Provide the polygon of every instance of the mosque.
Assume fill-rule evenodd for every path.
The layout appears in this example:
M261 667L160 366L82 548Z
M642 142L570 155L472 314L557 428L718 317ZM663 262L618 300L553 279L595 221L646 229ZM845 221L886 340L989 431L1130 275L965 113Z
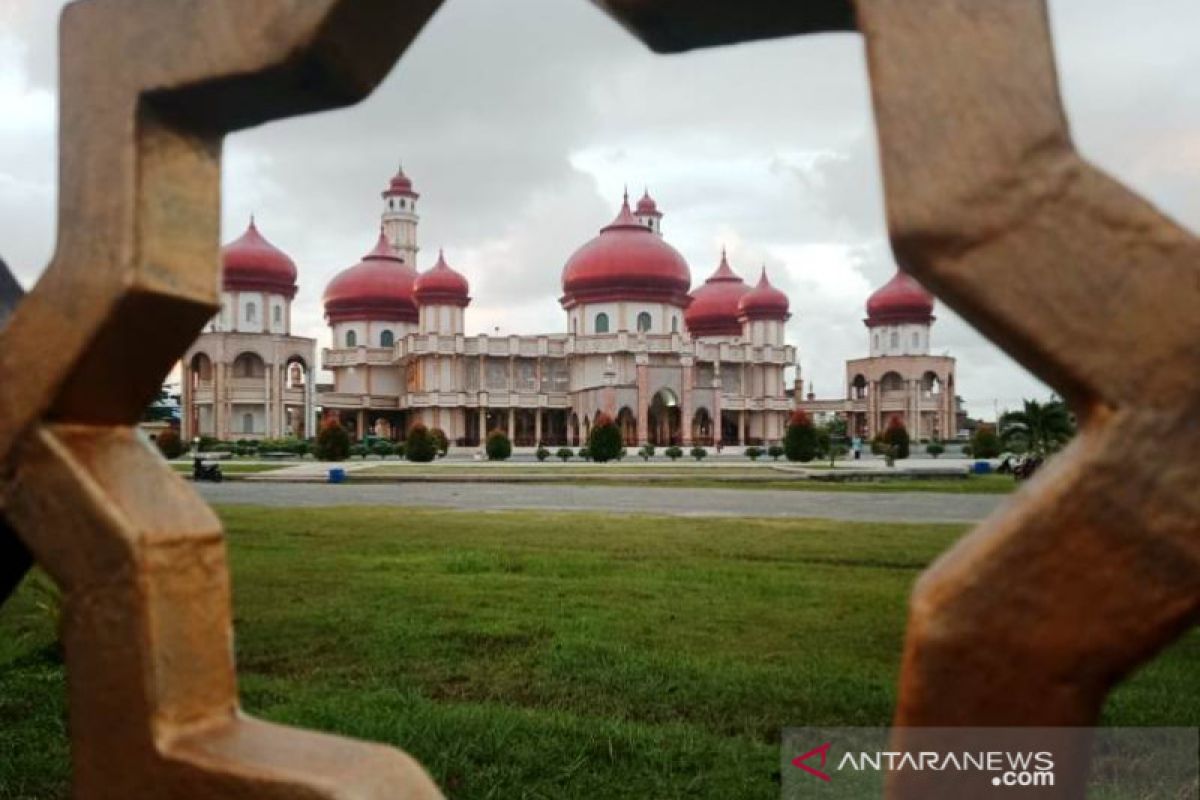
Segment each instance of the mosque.
M379 237L366 256L331 279L322 298L333 346L321 352L320 367L332 375L332 385L317 387L314 378L316 340L291 335L291 304L298 274L294 262L262 236L253 220L243 235L223 248L222 309L183 358L182 435L237 439L312 435L317 415L337 419L356 437L402 438L414 422L442 429L457 446L476 447L491 429L505 430L516 445L579 446L602 411L617 421L627 446L760 445L780 441L799 395L789 387L784 371L797 365L797 350L784 339L790 308L788 296L772 285L764 267L752 286L735 272L723 251L714 272L694 290L688 262L663 238L662 213L647 191L633 207L626 195L614 219L566 260L560 276L564 331L504 336L466 335L466 317L471 301L469 281L440 252L432 267L418 271L418 193L401 168L383 190ZM864 434L880 429L885 413L919 421L930 430L949 430L943 405L930 406L924 394L929 374L953 396L953 362L927 355L933 298L901 272L867 303L872 356L856 361L846 401L801 401L831 404ZM902 407L895 402L896 375L915 401Z

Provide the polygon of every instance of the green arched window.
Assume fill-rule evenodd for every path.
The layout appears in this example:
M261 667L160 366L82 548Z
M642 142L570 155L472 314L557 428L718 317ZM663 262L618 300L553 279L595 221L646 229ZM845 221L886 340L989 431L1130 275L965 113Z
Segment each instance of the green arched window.
M345 341L346 347L357 347L357 336L355 330L351 330L346 333L345 337Z
M380 347L391 348L394 344L394 333L390 330L385 330L381 333L380 340Z
M597 334L609 332L609 316L605 313L602 312L596 315L594 329Z

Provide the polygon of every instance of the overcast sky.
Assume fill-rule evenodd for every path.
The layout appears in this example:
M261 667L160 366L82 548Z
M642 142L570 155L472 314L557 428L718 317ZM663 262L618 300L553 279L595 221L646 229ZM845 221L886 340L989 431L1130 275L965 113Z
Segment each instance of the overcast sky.
M560 333L566 318L557 304L561 267L572 252L614 217L624 184L636 195L647 185L664 212L663 234L688 259L696 286L714 270L723 244L736 270L751 281L763 263L792 300L789 340L798 347L804 375L821 397L842 395L844 360L867 352L862 304L895 270L887 243L862 42L851 34L797 38L668 57L654 56L585 0L448 0L382 86L358 107L270 124L229 138L224 151L223 242L240 235L252 211L264 235L295 258L301 275L292 327L328 345L319 299L328 280L371 248L377 235L381 190L401 159L420 194L420 269L432 265L439 247L472 284L466 332ZM1051 0L1059 63L1073 133L1083 154L1138 190L1193 230L1200 226L1200 80L1200 50L1194 43L1200 12L1197 0ZM56 20L61 1L0 0L0 253L24 285L30 286L51 256L56 220ZM932 350L958 357L959 388L973 414L986 417L1047 390L940 304Z

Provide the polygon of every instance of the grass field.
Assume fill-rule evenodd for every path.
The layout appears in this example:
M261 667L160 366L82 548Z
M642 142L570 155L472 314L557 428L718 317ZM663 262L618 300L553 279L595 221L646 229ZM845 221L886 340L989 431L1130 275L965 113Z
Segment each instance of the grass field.
M272 464L250 463L242 463L231 461L221 461L219 465L223 474L228 475L235 475L268 472L295 465L294 463ZM171 467L177 472L191 474L193 469L192 463L171 462Z
M452 798L777 798L777 741L784 724L882 725L891 715L907 593L919 570L963 532L962 527L527 513L468 513L367 508L290 511L246 507L220 509L229 530L242 691L246 709L265 718L398 744L420 759ZM63 797L67 775L62 670L54 657L51 615L41 608L51 596L29 580L0 615L0 798ZM1117 693L1105 711L1108 724L1193 725L1200 717L1195 675L1200 662L1200 635L1193 631Z

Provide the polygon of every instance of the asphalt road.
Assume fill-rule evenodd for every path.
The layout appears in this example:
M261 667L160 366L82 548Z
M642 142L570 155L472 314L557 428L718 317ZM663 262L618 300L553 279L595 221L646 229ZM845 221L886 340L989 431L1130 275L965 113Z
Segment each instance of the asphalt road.
M471 510L509 510L526 509L609 511L694 516L797 517L860 521L901 522L973 522L983 519L1006 500L1006 496L979 494L822 492L791 490L662 488L615 486L455 483L344 484L237 482L197 484L201 494L213 504L243 504L288 507L313 507L347 505L384 505L442 507Z

